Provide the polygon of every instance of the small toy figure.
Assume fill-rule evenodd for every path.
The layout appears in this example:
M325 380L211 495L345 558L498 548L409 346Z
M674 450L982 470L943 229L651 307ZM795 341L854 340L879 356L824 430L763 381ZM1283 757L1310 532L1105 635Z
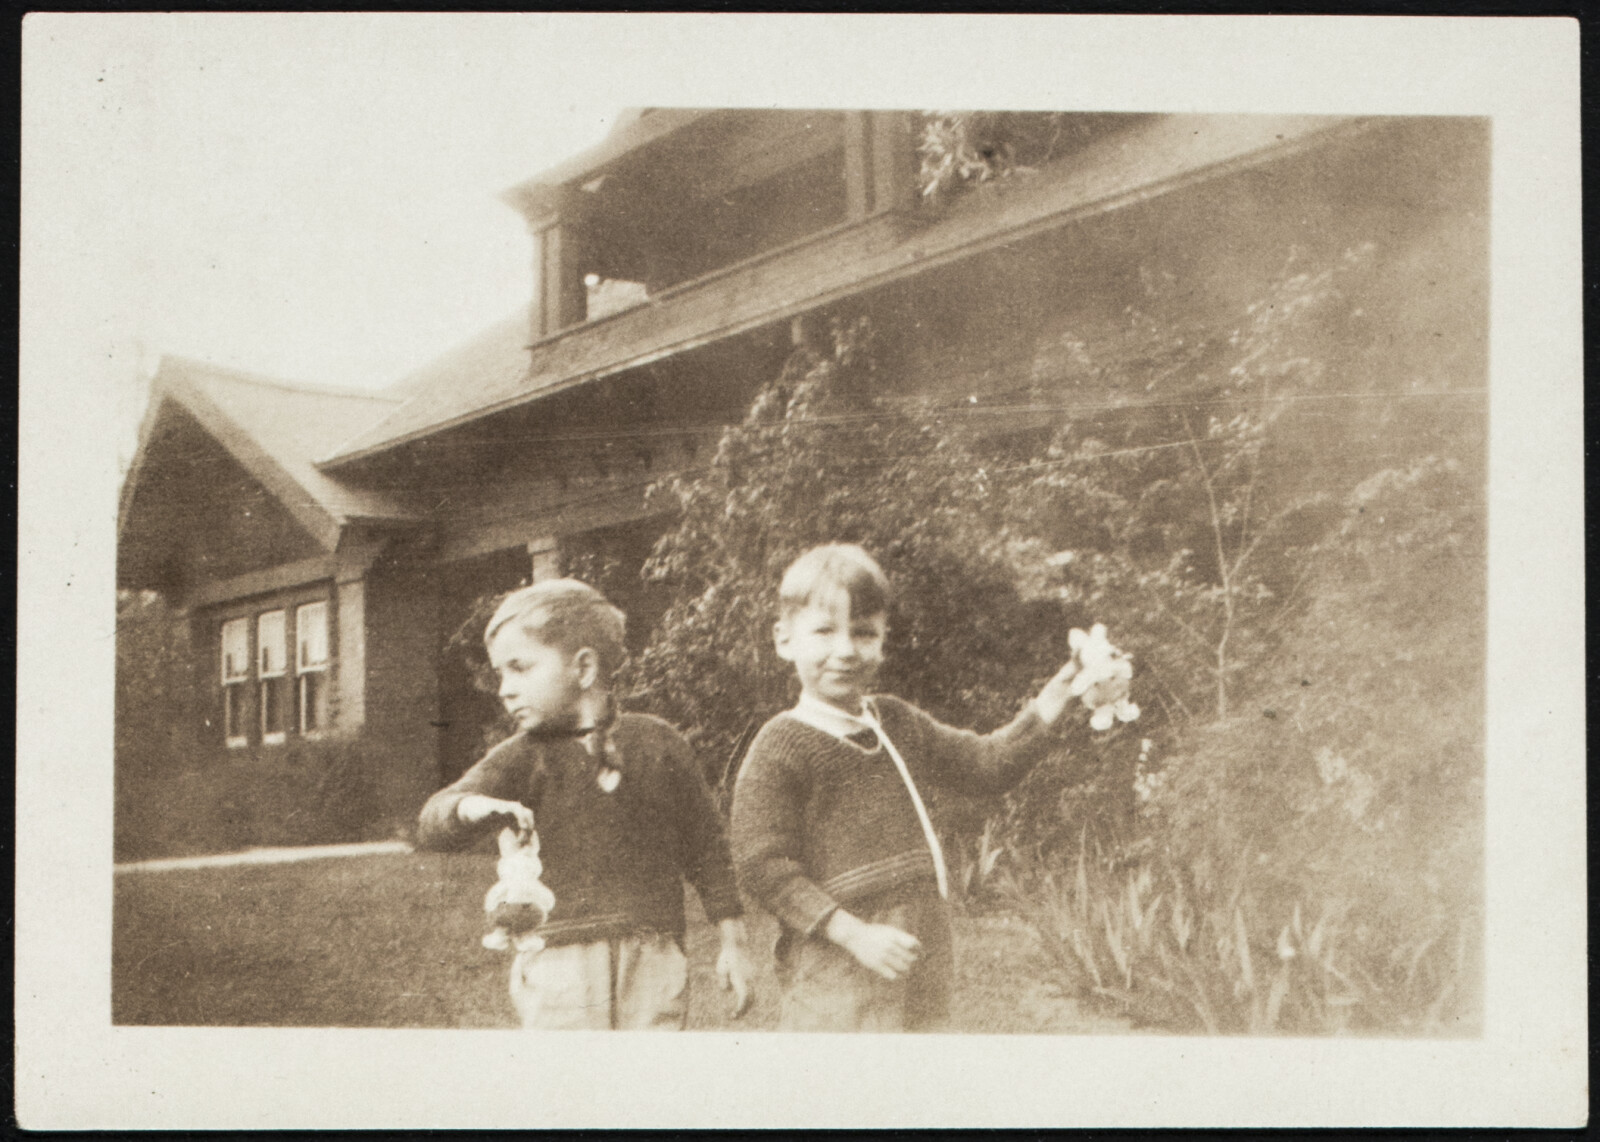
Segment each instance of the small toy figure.
M1139 716L1139 708L1127 696L1133 672L1131 657L1108 642L1106 625L1096 622L1087 633L1074 627L1069 634L1069 644L1080 665L1080 671L1071 679L1070 694L1080 697L1084 705L1093 711L1089 724L1096 731L1108 730L1116 721L1131 722Z
M545 943L535 930L545 921L555 904L554 894L540 879L543 869L540 859L537 833L530 829L524 837L518 829L507 826L498 833L499 860L497 864L498 880L486 894L484 906L494 926L482 939L483 946L492 950L507 950L514 947L518 952L538 951Z

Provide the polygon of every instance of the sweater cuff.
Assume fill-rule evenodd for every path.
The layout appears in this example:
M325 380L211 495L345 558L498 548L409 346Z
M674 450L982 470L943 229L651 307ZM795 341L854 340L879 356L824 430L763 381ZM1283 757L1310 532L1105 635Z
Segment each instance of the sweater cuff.
M736 889L730 885L725 888L720 887L700 892L701 904L707 918L711 923L716 924L724 920L740 918L744 913L742 902Z
M1065 711L1053 726L1046 723L1039 712L1035 701L1030 700L1012 721L1000 731L1012 748L1038 751L1043 749L1056 738L1060 731L1066 729L1069 720Z
M458 804L468 795L465 791L446 790L434 795L426 804L418 817L417 846L422 849L447 850L459 846L466 837L476 834L458 818L457 811Z
M778 894L771 909L782 923L808 937L819 928L839 906L835 899L813 882L803 877L797 877Z

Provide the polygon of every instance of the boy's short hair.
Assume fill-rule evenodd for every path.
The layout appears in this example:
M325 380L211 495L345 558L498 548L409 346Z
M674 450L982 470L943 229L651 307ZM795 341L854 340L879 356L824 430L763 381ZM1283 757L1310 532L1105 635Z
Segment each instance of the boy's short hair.
M572 578L538 582L511 592L503 598L485 628L484 641L486 647L503 627L514 620L525 633L570 655L585 647L592 649L598 657L601 678L608 679L620 669L626 657L625 638L625 615L592 586Z
M890 608L892 594L888 578L874 558L857 544L832 543L812 548L796 559L785 572L779 587L780 619L788 619L811 603L820 591L829 587L843 590L849 599L851 614L856 617L887 614Z

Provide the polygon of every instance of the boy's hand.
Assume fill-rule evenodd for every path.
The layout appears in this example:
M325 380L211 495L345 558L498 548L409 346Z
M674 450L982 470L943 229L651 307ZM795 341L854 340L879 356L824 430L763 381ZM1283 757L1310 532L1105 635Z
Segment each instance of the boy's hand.
M909 971L920 955L920 942L911 934L891 925L867 923L842 909L836 909L829 919L825 930L828 938L846 950L865 967L888 980L894 980Z
M1035 706L1042 720L1048 725L1054 725L1074 697L1070 689L1072 681L1079 672L1080 666L1075 655L1043 687L1035 700Z
M750 981L753 975L753 969L744 949L744 925L738 918L720 921L721 947L715 966L716 975L723 990L733 992L735 1004L733 1012L734 1019L743 1016L750 1007L752 996Z
M526 837L534 831L534 817L531 809L521 803L475 794L468 794L459 801L456 808L456 815L463 823L478 824L496 817L509 818L521 836Z

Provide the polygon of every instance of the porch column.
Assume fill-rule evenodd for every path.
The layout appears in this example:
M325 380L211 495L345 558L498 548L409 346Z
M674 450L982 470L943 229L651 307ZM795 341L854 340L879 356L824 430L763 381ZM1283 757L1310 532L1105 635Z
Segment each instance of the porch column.
M844 169L846 189L847 217L854 222L868 216L871 191L872 163L871 128L867 111L847 111L843 113L844 155Z
M872 212L880 213L913 205L917 197L917 158L911 113L904 111L875 111L867 113L871 122L872 194Z
M587 291L583 278L580 249L581 238L575 226L567 221L560 221L543 229L539 243L543 260L541 292L544 327L542 335L547 336L585 321Z
M533 239L533 271L535 294L532 305L530 325L533 339L549 336L586 320L587 290L584 280L581 203L567 188L551 188L541 195L528 214L528 226Z
M355 733L364 725L366 698L366 651L365 584L361 578L336 583L336 605L337 655L335 661L335 703L334 728L338 733Z
M529 541L526 546L529 555L531 582L537 582L561 577L559 538L548 534Z

